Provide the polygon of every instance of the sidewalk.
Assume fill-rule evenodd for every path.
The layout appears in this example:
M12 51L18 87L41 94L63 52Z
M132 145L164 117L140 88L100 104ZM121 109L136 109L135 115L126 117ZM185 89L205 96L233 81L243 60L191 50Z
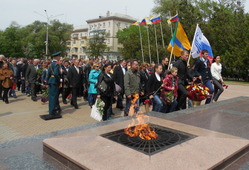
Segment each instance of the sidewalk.
M27 137L56 131L75 127L93 123L96 122L94 119L90 118L90 113L91 111L88 103L81 98L78 98L78 102L80 109L75 110L70 104L65 105L61 102L62 113L63 117L62 119L58 119L46 121L40 119L39 115L46 114L48 113L48 104L42 105L40 101L34 102L28 96L24 95L17 92L18 98L10 98L10 104L6 104L0 101L0 143L8 141L15 139ZM249 85L230 85L229 86L220 97L220 101L241 96L249 96ZM116 117L120 117L123 113L116 109L112 109L116 115ZM141 109L143 112L144 108L142 105Z

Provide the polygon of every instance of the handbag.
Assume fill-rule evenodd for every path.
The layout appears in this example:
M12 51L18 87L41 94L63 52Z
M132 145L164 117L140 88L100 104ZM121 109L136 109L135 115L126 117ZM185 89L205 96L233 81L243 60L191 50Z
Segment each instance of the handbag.
M99 111L97 107L97 102L98 98L95 103L92 107L91 113L90 117L91 117L96 120L99 121L103 120L102 119L102 116Z
M115 90L117 93L121 93L122 92L122 88L117 84L115 82Z
M105 93L107 90L107 83L106 85L105 81L102 80L101 82L97 84L97 88L99 89L101 93Z

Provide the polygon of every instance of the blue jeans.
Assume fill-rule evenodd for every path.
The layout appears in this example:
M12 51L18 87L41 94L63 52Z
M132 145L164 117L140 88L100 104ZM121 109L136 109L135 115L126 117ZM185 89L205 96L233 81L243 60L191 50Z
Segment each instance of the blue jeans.
M163 105L163 103L160 98L159 95L155 94L153 97L153 107L152 111L159 112L161 112Z
M125 109L124 113L125 111L125 116L127 116L129 112L129 110L131 106L132 97L131 99L130 97L130 99L126 97L126 105ZM137 107L135 107L135 112L138 113L139 111L139 98L136 102Z
M209 104L212 100L213 95L212 97L212 95L214 91L213 85L211 81L212 80L207 80L207 82L206 80L204 84L207 85L205 86L209 88L210 92L209 91L210 95L210 98L207 98L205 104Z

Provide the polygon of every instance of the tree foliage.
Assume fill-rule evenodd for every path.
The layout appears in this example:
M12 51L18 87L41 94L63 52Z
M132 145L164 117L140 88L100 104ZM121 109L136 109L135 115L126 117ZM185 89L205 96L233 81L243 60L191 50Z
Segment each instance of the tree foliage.
M166 20L177 13L178 13L180 20L191 43L192 42L196 26L198 24L209 41L212 47L214 55L221 55L224 68L224 73L228 76L237 76L234 74L244 74L245 77L248 76L249 52L249 14L244 11L244 0L164 0L155 0L155 6L153 9L154 16L160 15L163 19L162 24L166 49L171 38L171 29ZM127 58L134 58L134 55L141 60L141 52L138 29L139 28L132 26L124 30L119 31L118 36L119 42L123 44L124 48L121 52ZM169 56L169 52L162 48L162 42L160 36L160 29L159 24L156 24L161 59L165 55ZM144 42L144 47L145 55L148 56L147 52L148 50L146 29L141 25L141 29ZM153 49L153 57L155 57L155 38L153 32L153 26L150 26L151 46ZM191 63L195 62L191 59ZM174 23L173 25L173 31L174 29ZM153 58L154 62L155 58Z
M107 34L105 33L107 32L99 31L101 32L96 32L91 35L89 39L88 46L87 50L91 57L96 57L103 56L103 53L107 50L108 50L106 43L105 44Z
M47 23L38 21L36 21L31 24L24 27L20 27L15 23L11 24L10 27L6 28L4 31L0 31L0 53L8 57L35 57L40 58L45 55L45 49L46 33ZM66 42L70 37L72 29L73 29L72 25L61 23L57 20L53 20L48 26L49 36L48 40L49 44L48 49L49 54L59 51L66 51Z

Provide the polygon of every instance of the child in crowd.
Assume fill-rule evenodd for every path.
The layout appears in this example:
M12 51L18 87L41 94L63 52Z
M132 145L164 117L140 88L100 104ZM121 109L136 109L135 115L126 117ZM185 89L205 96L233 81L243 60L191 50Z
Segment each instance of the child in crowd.
M171 112L176 111L177 102L176 100L178 96L178 92L177 94L178 88L178 75L177 77L178 69L175 67L173 67L168 73L165 77L163 81L162 87L163 87L161 91L161 98L165 106L163 110L164 113L168 113Z

